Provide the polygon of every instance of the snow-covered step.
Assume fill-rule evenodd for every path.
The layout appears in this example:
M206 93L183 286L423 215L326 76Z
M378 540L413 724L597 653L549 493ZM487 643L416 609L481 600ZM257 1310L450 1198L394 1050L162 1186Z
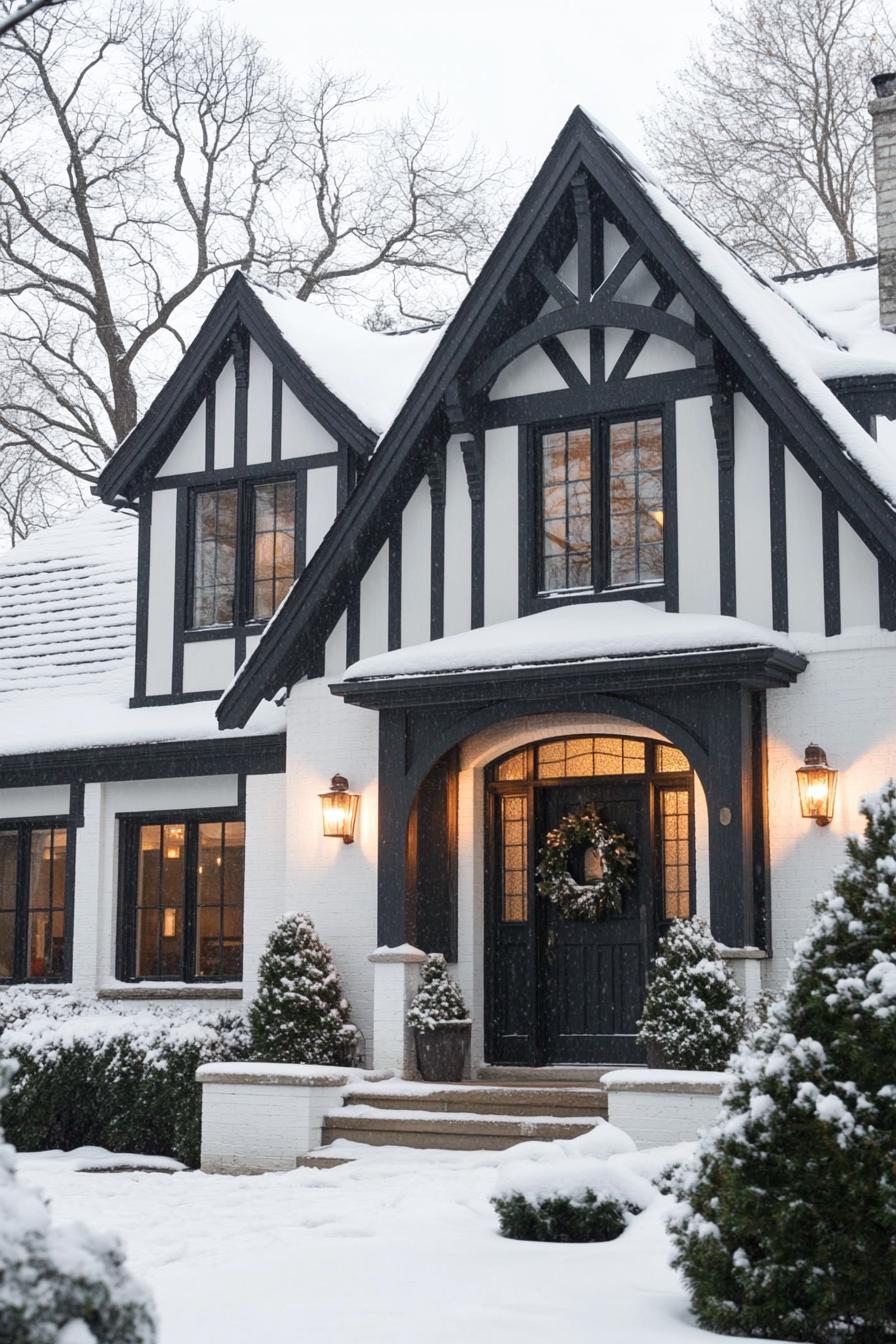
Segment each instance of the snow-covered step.
M349 1090L345 1098L345 1105L366 1105L385 1110L411 1109L435 1112L515 1116L587 1117L607 1114L607 1098L605 1089L594 1087L529 1086L517 1087L493 1086L482 1084L452 1084L436 1085L395 1080L379 1083L361 1084Z
M482 1065L476 1071L476 1080L496 1086L518 1086L544 1088L573 1087L600 1087L603 1075L620 1065L556 1065L537 1067L506 1065Z
M387 1109L365 1104L351 1104L325 1115L323 1134L324 1144L341 1138L367 1144L467 1150L507 1148L530 1139L548 1140L573 1138L590 1131L600 1118L596 1111L588 1115L560 1117L544 1112L539 1115L469 1112L436 1113L420 1109Z

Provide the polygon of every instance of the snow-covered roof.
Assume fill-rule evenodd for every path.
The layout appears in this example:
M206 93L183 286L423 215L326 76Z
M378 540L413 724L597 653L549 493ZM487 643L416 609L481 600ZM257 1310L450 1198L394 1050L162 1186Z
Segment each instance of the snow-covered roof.
M840 325L839 334L816 327L808 309L798 305L798 282L776 282L762 275L701 223L670 193L654 170L634 155L596 119L590 118L594 129L637 181L662 218L775 360L781 370L836 435L847 453L896 507L896 462L862 427L828 387L824 380L853 375L896 372L896 364L885 338L874 342L863 319L863 338L853 329L854 348L848 344L848 326Z
M797 654L797 647L788 636L733 617L665 612L636 601L582 603L562 607L366 658L347 668L343 681L422 676L504 668L601 661L623 657L647 656L734 648L771 647Z
M794 305L820 330L826 333L844 350L849 352L850 362L844 373L888 373L896 375L896 333L881 329L880 320L877 260L872 258L855 263L778 278L776 286L788 301Z
M218 737L213 702L129 709L129 698L133 692L136 613L137 523L135 517L97 504L73 518L37 533L0 557L0 756L74 748L109 746ZM268 704L250 721L249 733L283 731L283 711Z
M293 295L251 282L251 288L289 345L328 389L353 411L358 418L378 435L385 432L437 345L442 332L390 334L371 331L337 315L332 309L299 300Z

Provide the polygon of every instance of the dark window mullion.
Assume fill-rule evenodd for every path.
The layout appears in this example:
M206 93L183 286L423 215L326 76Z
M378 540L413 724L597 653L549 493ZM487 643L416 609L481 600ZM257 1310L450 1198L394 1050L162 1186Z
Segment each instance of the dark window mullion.
M23 980L27 978L29 969L28 950L30 879L30 860L31 826L23 823L19 828L15 942L14 969L16 979Z
M592 505L592 578L595 594L608 586L609 559L610 511L608 457L608 425L597 418L592 424L592 478L593 482Z
M196 960L195 949L197 921L198 851L198 822L188 821L185 825L183 912L184 930L184 942L182 954L182 970L184 982L188 982L196 979Z

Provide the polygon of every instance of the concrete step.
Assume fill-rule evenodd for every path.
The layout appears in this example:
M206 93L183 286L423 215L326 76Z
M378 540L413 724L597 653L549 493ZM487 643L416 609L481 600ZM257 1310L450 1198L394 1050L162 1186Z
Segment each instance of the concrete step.
M355 1104L329 1112L325 1117L322 1137L324 1145L342 1139L374 1145L383 1145L461 1150L500 1150L531 1139L550 1140L575 1137L591 1130L599 1117L596 1111L587 1116L559 1117L543 1112L538 1116L501 1113L487 1114L480 1111L444 1113L440 1114L418 1109L385 1109L365 1104Z
M384 1110L412 1109L418 1111L491 1115L574 1117L607 1116L607 1099L605 1090L595 1087L516 1087L492 1086L484 1083L436 1085L398 1083L392 1086L387 1082L353 1089L346 1094L345 1105L365 1105Z
M333 1156L319 1148L296 1158L296 1168L325 1169L335 1168L352 1162L354 1158L346 1156Z

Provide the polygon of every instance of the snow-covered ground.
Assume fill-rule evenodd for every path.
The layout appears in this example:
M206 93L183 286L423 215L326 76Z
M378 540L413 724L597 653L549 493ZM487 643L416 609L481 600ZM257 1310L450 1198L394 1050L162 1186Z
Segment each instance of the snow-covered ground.
M44 1189L55 1221L82 1220L97 1229L117 1231L126 1241L131 1267L153 1290L161 1317L160 1344L247 1344L295 1344L296 1340L375 1344L538 1344L561 1339L567 1344L702 1344L714 1338L695 1326L681 1284L669 1265L662 1215L668 1201L660 1197L615 1242L599 1245L546 1245L501 1239L490 1203L498 1168L509 1160L500 1153L438 1153L344 1144L360 1160L329 1171L308 1170L251 1177L208 1176L200 1173L92 1172L78 1168L101 1163L101 1153L19 1155L19 1178ZM637 1174L645 1175L681 1150L670 1149L613 1158Z

